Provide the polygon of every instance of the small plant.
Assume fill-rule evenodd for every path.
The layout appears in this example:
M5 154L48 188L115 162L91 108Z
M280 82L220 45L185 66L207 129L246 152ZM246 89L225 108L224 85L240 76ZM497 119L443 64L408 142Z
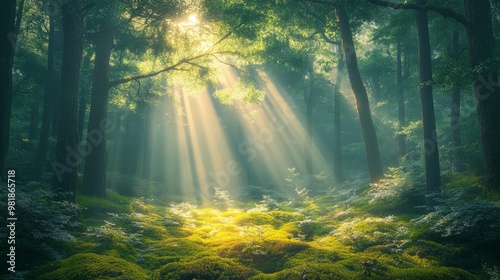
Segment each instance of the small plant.
M457 189L451 189L446 193L441 205L436 206L433 211L414 220L417 224L428 224L433 231L440 233L443 237L458 236L483 239L488 236L495 236L500 230L500 202L483 200L479 201L463 199L463 190Z
M181 203L171 203L169 208L168 209L168 213L170 217L171 220L181 225L187 225L185 226L192 225L191 221L193 217L193 211L198 207L188 202L183 202Z
M227 190L223 190L223 189L218 187L214 187L215 194L214 195L215 203L219 208L224 209L234 207L234 201L230 196Z
M377 245L385 245L392 247L396 250L400 249L407 241L406 239L409 234L409 230L405 227L398 225L394 216L389 216L384 218L370 217L364 219L356 218L351 221L342 223L340 227L339 227L330 233L339 239L343 243L354 247L361 251L362 251L369 247Z
M66 242L75 240L74 236L67 231L81 226L77 219L81 207L76 204L65 201L60 201L56 200L56 195L46 186L29 182L26 186L18 185L16 192L17 201L16 202L16 215L23 217L16 224L16 232L18 232L18 238L35 239L46 239ZM7 199L0 199L0 208L5 209ZM0 197L6 197L5 189L1 189Z
M500 269L498 269L498 267L494 265L495 266L490 267L486 264L483 264L483 268L486 273L490 276L490 280L500 280Z

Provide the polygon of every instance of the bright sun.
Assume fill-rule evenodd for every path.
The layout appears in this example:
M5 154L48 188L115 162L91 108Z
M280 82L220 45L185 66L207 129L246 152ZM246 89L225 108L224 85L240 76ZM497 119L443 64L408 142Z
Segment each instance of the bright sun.
M190 21L188 22L194 24L198 23L198 19L196 15L195 14L191 14L188 19Z

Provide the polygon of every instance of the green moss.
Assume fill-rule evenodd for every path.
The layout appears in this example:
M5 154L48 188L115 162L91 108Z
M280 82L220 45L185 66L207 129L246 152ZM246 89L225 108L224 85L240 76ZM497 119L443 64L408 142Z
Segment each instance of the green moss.
M298 226L296 222L288 222L290 223L285 223L285 224L281 226L280 230L290 234L291 237L298 238L301 233L301 231Z
M282 223L286 223L294 221L299 221L304 219L304 215L303 215L299 213L283 211L279 211L275 210L274 211L270 211L268 214L272 216L274 219L279 221Z
M396 240L406 238L408 234L407 228L401 226L395 221L394 217L390 216L385 218L369 217L362 219L355 219L351 221L343 223L331 233L342 242L347 245L353 246L360 251L362 251L371 246L392 243Z
M297 266L310 264L311 263L325 263L332 264L340 260L342 258L338 252L332 250L313 248L309 248L302 251L297 254L292 258L289 259L285 265L285 267L290 268Z
M327 234L331 231L328 227L321 223L311 220L305 220L298 223L298 227L301 231L304 236L305 241L310 241L315 236L322 236Z
M119 194L116 192L110 189L106 189L106 199L113 202L120 204L127 205L129 204L134 200L130 198Z
M227 279L242 280L248 279L256 273L251 269L235 262L235 261L228 259L215 256L211 256L192 260L184 261L167 264L158 271L158 275L159 279L175 280L210 279L214 279L223 280Z
M457 251L449 247L432 241L422 240L418 240L415 245L411 246L405 250L405 254L406 253L413 256L417 256L420 258L425 258L433 260L438 261L438 263L442 263L448 257L452 257Z
M266 273L270 273L278 271L283 268L286 260L303 250L309 247L308 243L298 241L293 239L265 239L265 237L261 237L262 239L257 238L253 239L240 238L239 240L234 240L229 244L218 249L220 254L225 257L235 258L241 261L242 263Z
M240 213L236 215L235 220L235 224L243 226L259 225L263 225L267 224L272 225L275 221L274 222L274 217L266 213L260 212L251 212L249 213Z
M101 198L97 198L85 196L78 196L77 200L79 205L84 208L82 212L83 212L84 217L99 215L104 215L107 213L131 213L131 210L129 206L125 201L121 204L113 201Z
M63 260L45 265L30 274L29 279L45 280L65 280L70 279L74 280L115 279L132 280L149 279L147 272L140 267L134 264L118 258L90 253L78 254Z
M324 280L347 279L360 279L359 273L349 271L341 267L338 267L327 264L320 264L310 263L312 264L303 265L287 269L271 274L259 274L249 279L252 280L300 280L307 279Z
M152 250L144 254L143 258L144 258L143 264L147 267L153 269L157 268L170 263L177 262L183 259L195 257L200 257L214 254L208 250L204 247L202 243L194 241L188 239L174 238L172 239L167 239L157 243L152 246Z
M426 267L424 268L393 269L388 270L387 272L380 275L373 275L371 279L377 280L388 279L394 279L417 280L446 280L450 279L457 280L472 280L479 279L466 271L458 268L440 267Z

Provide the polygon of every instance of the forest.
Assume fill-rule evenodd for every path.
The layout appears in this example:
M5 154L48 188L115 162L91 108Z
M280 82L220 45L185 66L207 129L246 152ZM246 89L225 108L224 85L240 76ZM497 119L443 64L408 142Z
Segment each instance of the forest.
M500 279L500 20L500 0L139 0L0 0L0 247L3 279L79 280L96 279L239 280L360 279Z

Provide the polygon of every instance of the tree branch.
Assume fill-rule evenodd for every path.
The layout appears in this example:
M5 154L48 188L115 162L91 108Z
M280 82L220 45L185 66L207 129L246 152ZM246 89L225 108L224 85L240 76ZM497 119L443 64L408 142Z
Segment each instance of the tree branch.
M215 55L210 55L212 56L220 63L231 67L239 71L245 73L243 72L247 72L246 71L240 68L235 65L221 60Z
M425 6L414 4L405 4L395 3L387 1L381 0L365 0L368 2L380 6L390 7L394 9L416 10L427 11L433 11L438 13L444 17L451 18L458 22L466 27L470 26L470 23L465 16L457 12L450 8L443 7L434 5L423 5Z
M320 32L321 37L328 43L334 45L340 46L342 44L338 41L334 41L326 36L325 32Z
M189 58L182 59L170 66L163 69L146 74L134 76L116 80L109 82L109 87L113 87L116 86L133 81L139 80L142 79L154 77L164 72L175 70L177 70L177 67L184 64L188 63L192 63L192 61L208 56L218 54L222 54L225 52L219 52L215 53L206 53L202 54Z
M242 22L232 29L219 40L206 52L207 54L212 52L215 47L230 36L231 35L240 27L245 23L243 22Z
M178 66L185 64L190 64L201 68L205 68L204 67L193 62L194 61L201 58L210 56L215 57L219 62L220 60L215 56L218 54L228 54L233 53L228 51L222 52L213 52L213 49L224 40L228 38L237 29L245 23L240 23L239 25L232 29L214 44L211 47L208 51L202 54L189 58L185 58L180 60L174 64L170 66L163 69L146 74L129 77L115 80L108 83L109 88L116 86L127 83L132 81L136 81L142 79L154 77L164 72L175 70L179 70Z

